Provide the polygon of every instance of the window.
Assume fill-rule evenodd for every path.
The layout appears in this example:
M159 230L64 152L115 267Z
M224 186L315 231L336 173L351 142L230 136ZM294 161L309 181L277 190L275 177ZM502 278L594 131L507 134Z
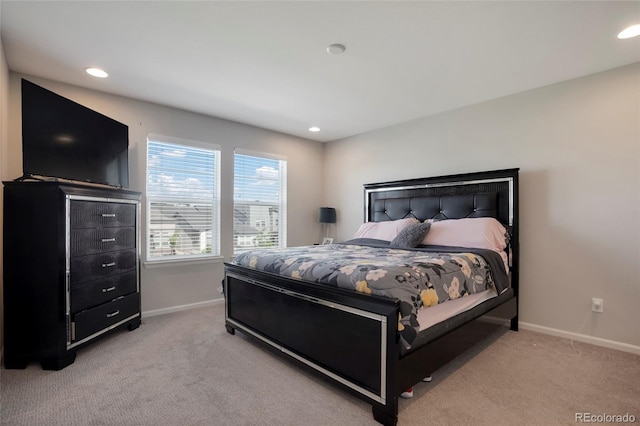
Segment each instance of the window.
M238 253L254 247L286 247L286 159L277 156L247 151L236 150L234 156L234 253Z
M215 145L149 134L147 149L147 184L146 195L147 221L147 260L173 260L191 258L213 257L219 255L219 216L220 148Z

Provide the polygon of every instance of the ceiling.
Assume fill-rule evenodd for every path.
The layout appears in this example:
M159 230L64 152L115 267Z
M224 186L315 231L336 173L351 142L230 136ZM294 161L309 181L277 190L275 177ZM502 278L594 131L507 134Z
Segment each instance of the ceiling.
M617 34L627 26L640 23L640 1L280 1L204 1L172 1L46 2L1 0L0 5L0 30L9 70L219 117L317 141L335 140L449 110L640 61L640 39L617 40ZM104 67L111 77L98 80L83 73L88 66ZM342 55L330 55L325 49L334 42L347 46ZM308 132L310 125L322 128L318 133Z

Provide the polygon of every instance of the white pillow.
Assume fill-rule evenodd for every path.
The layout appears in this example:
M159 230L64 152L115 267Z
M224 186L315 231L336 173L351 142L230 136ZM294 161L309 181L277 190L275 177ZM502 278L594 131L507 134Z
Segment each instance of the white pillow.
M454 219L438 221L433 222L429 231L420 244L431 245L454 246L490 249L499 252L503 251L506 247L506 229L499 221L494 218L486 217L472 218Z
M355 234L353 238L369 238L389 241L393 240L400 231L408 226L420 222L414 218L407 218L392 221L370 222L363 223Z

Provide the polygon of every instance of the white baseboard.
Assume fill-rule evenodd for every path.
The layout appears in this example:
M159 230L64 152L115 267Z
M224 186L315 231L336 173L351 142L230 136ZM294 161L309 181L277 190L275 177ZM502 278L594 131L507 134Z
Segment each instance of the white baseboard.
M142 312L142 318L166 314L176 312L203 307L219 305L224 303L224 298L219 298L221 299L216 299L188 304L146 311Z
M519 328L540 333L568 339L594 345L622 351L634 354L640 355L640 346L633 345L615 341L600 338L566 331L551 328L519 321Z

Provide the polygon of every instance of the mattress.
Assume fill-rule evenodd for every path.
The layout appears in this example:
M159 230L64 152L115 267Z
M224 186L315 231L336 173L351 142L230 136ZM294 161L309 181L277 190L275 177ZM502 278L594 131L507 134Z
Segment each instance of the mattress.
M418 312L418 321L420 324L419 333L446 320L469 310L488 300L497 297L497 292L493 289L488 289L479 293L468 295L459 299L451 300L446 303L439 304L428 309L423 309Z

